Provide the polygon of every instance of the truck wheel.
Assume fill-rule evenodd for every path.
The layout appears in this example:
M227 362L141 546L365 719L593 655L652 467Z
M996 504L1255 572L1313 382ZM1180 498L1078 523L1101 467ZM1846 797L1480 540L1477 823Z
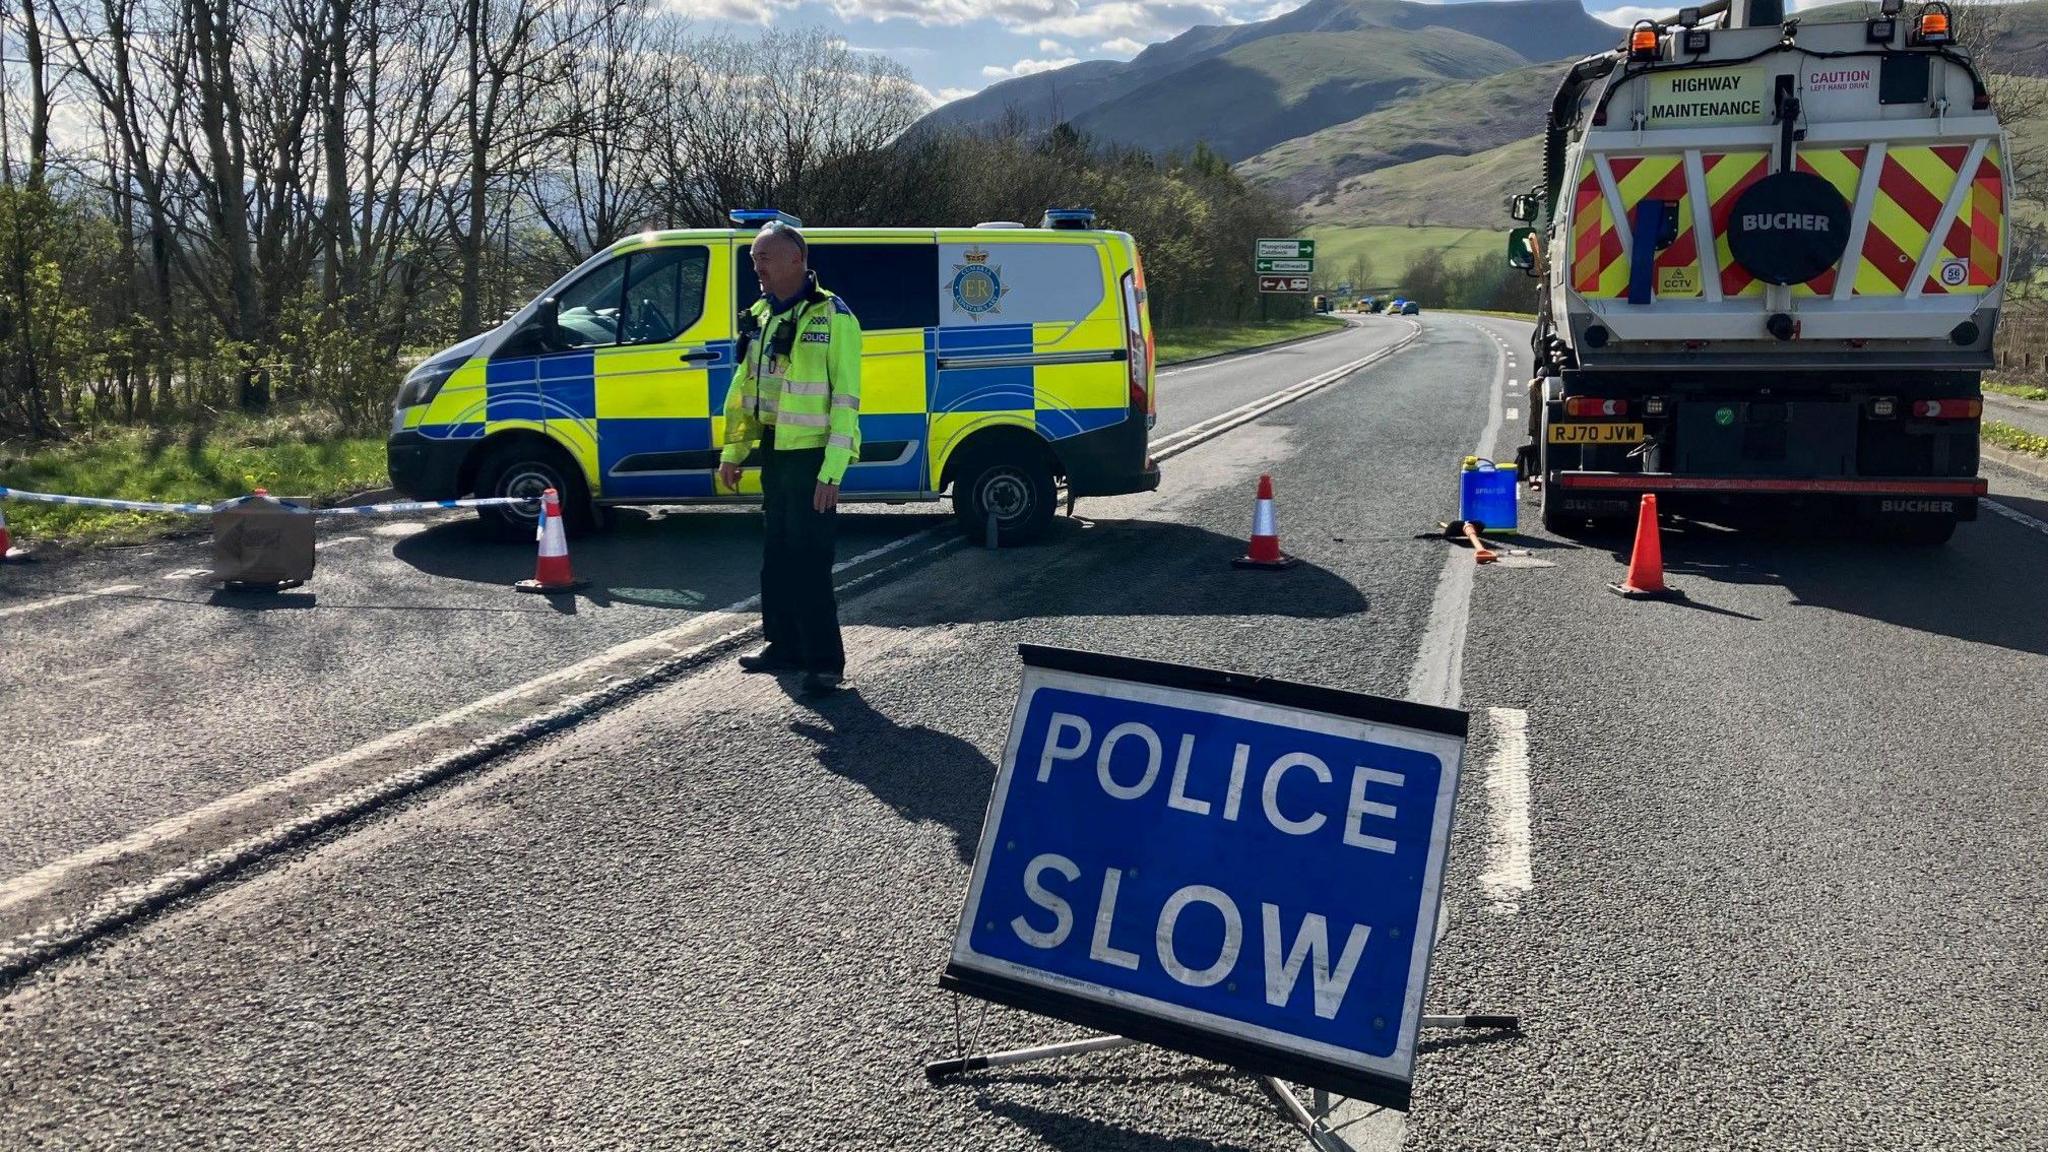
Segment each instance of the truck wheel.
M597 525L586 485L580 473L563 452L546 442L524 438L511 441L491 451L478 467L476 489L479 498L511 497L532 499L532 504L478 508L479 519L493 535L505 540L532 540L538 523L540 498L546 489L555 488L561 504L565 530L571 535L586 535Z
M953 481L953 503L963 531L977 543L985 537L987 521L992 513L996 521L998 545L1005 547L1028 543L1040 537L1050 525L1055 515L1055 485L1050 462L1043 453L1023 458L1013 454L985 451L966 460Z

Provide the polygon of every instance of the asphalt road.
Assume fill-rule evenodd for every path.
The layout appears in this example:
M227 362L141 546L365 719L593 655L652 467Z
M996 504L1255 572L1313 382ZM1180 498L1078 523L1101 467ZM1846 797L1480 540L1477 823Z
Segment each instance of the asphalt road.
M573 544L572 564L594 586L570 600L516 595L509 585L533 574L532 546L492 541L467 513L401 520L337 521L322 530L315 577L304 589L278 594L222 592L204 584L211 543L202 537L0 570L0 698L8 701L9 771L0 774L0 881L50 864L631 641L725 611L755 595L759 557L758 515L746 510L623 509L612 532ZM1371 319L1339 334L1251 355L1161 371L1158 434L1164 435L1384 347L1411 331L1396 319ZM840 554L845 561L950 522L950 505L863 508L842 520Z
M1176 457L1159 494L1090 502L1044 546L1000 553L958 549L872 583L845 604L856 692L812 708L724 661L174 908L0 995L0 1147L1123 1149L1294 1148L1297 1139L1247 1077L1158 1050L1136 1049L928 1086L916 1068L967 1040L985 1049L1077 1034L1024 1014L958 1004L936 989L1016 686L1015 644L1034 641L1182 660L1399 696L1440 653L1432 612L1449 546L1415 536L1455 510L1455 466L1513 397L1527 328L1505 321L1428 316L1408 351ZM1463 650L1461 702L1476 718L1431 993L1432 1011L1519 1011L1524 1037L1436 1036L1424 1045L1412 1117L1367 1116L1348 1133L1371 1148L2048 1148L2048 859L2041 699L2048 695L2048 627L2038 608L2048 490L1993 473L2002 507L1930 553L1682 526L1665 546L1690 605L1628 603L1605 594L1623 549L1528 536L1527 555L1476 572ZM1283 542L1304 564L1282 574L1234 571L1258 473L1275 476Z

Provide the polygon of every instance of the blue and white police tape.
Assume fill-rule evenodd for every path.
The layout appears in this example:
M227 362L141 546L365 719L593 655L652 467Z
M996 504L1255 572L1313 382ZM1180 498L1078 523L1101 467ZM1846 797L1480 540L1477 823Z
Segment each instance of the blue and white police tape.
M0 487L0 499L11 499L63 505L93 507L125 511L173 513L178 514L205 515L216 511L215 505L200 503L171 503L135 501L51 494Z
M532 506L541 503L538 497L485 498L403 502L315 509L312 513L319 516L371 515L516 505Z
M325 516L376 515L515 505L533 506L539 503L538 497L509 497L399 502L318 509L313 509L266 495L237 497L216 504L151 502L52 494L0 487L0 500L8 499L126 511L195 515L207 515L260 500L276 504L289 511Z

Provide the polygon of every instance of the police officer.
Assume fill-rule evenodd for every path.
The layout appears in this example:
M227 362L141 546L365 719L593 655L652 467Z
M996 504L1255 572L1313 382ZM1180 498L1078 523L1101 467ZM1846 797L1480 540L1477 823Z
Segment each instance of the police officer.
M756 235L750 253L763 294L740 318L739 363L725 406L725 442L718 478L725 490L737 490L743 460L759 445L765 522L760 604L767 647L738 661L746 672L803 672L802 693L812 696L835 692L843 682L844 656L832 579L836 510L846 468L858 458L862 332L850 307L818 284L807 266L807 243L795 227L773 220Z

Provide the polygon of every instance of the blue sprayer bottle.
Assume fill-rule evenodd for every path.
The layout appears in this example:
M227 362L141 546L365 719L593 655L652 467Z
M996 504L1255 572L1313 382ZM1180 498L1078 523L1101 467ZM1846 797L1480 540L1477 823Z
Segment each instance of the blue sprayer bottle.
M1464 459L1461 477L1461 518L1491 531L1514 531L1517 525L1516 473L1512 470L1501 470L1490 460L1469 456Z

